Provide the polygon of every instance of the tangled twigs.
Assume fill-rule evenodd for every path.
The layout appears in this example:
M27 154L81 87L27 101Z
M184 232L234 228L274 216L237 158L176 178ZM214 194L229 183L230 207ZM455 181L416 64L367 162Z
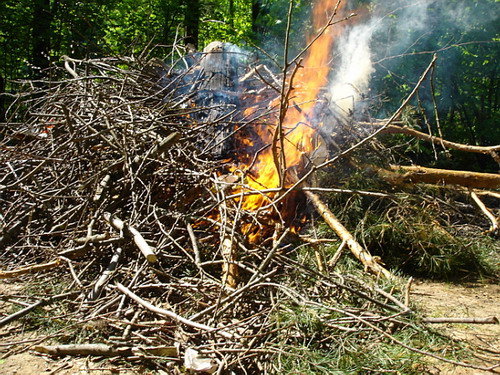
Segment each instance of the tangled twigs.
M292 194L302 194L300 187L285 194L276 188L258 191L244 185L247 175L216 153L212 154L207 150L223 150L225 140L240 136L241 112L235 103L244 96L236 92L215 92L200 83L207 78L199 62L204 56L194 55L171 67L124 58L81 60L67 58L52 72L57 79L27 88L10 106L6 123L1 123L0 184L0 242L2 275L15 275L6 282L30 283L30 295L3 297L2 303L22 306L20 312L0 316L0 325L28 324L32 316L49 325L64 325L55 331L65 333L65 343L92 342L101 346L37 346L37 350L50 354L126 355L127 359L145 358L159 366L170 355L179 367L186 364L180 357L194 356L215 364L218 372L276 373L275 363L291 346L313 341L323 347L343 347L337 343L348 332L349 347L379 342L383 331L414 327L413 312L402 300L396 279L373 278L365 282L347 273L319 272L308 267L309 255L279 209ZM389 273L344 233L341 237L358 258L375 273L390 277ZM269 209L251 210L244 207L243 198L256 193L270 202ZM335 188L326 191L377 199L394 198L390 194ZM326 189L317 187L302 189L326 219L331 218L312 192ZM9 353L27 348L28 341L9 348ZM220 96L230 97L230 104L216 101ZM218 131L229 123L231 131ZM315 174L316 166L303 173ZM56 259L66 260L62 268Z

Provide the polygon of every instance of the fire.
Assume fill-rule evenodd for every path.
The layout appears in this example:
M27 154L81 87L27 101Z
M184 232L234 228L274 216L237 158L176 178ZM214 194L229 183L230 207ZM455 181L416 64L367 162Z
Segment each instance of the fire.
M285 188L292 185L296 176L303 172L303 165L305 160L316 148L315 136L316 132L311 122L314 116L313 112L321 89L327 85L330 71L330 60L334 39L341 33L341 25L329 28L310 46L305 57L293 78L293 82L290 82L290 71L288 75L288 87L292 87L289 97L289 103L285 103L288 107L282 121L282 129L283 139L279 140L275 133L278 128L279 118L265 117L254 126L254 130L260 138L261 143L268 146L260 151L252 165L247 159L238 168L248 171L247 185L254 191L261 191L267 189ZM315 5L313 11L315 33L308 42L331 21L332 15L339 2L338 0L319 0ZM242 203L243 209L254 211L269 203L275 192L266 194L256 194L245 196ZM280 177L280 172L277 168L277 164L283 169L285 178ZM242 139L242 143L247 145L255 142ZM245 111L245 115L253 114L253 109ZM274 107L279 107L279 103L273 102ZM343 6L339 6L337 12L342 11ZM277 153L281 159L276 163Z

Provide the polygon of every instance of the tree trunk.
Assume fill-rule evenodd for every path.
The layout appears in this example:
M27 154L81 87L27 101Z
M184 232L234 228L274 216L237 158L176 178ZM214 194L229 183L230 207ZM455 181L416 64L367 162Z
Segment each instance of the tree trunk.
M200 11L200 0L186 0L186 5L184 15L185 30L186 32L185 40L185 44L192 44L198 50L199 38L199 33Z
M5 81L2 75L0 75L0 122L4 122L6 121L5 114L5 98L3 95L5 92Z
M50 7L50 0L33 0L32 40L32 62L36 70L33 74L35 78L41 78L44 74L43 70L49 67L51 23L52 17Z
M235 28L234 27L235 7L234 0L229 0L229 11L228 9L229 17L229 25L231 28Z
M252 3L252 30L254 33L258 33L259 32L259 28L257 20L261 11L261 7L259 3L260 0L253 0Z

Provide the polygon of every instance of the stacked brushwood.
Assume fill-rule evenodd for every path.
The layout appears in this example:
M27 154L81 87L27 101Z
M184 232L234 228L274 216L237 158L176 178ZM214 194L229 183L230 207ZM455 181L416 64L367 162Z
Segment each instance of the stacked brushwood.
M88 355L122 357L131 360L149 360L149 364L163 369L185 366L188 370L214 372L277 373L273 363L284 344L307 340L307 330L281 325L278 314L297 307L317 311L316 319L322 324L321 345L335 345L335 337L347 333L363 340L394 340L390 332L410 325L411 310L406 303L380 287L369 285L350 276L308 268L295 255L299 246L285 240L289 231L281 227L270 238L251 244L241 232L241 220L252 221L252 213L241 212L236 203L225 200L234 182L221 178L221 159L227 151L228 126L237 120L236 97L230 86L224 93L232 99L217 102L212 93L199 99L202 59L181 60L182 69L169 67L162 62L130 58L76 60L68 57L50 72L51 80L20 82L20 93L10 98L10 105L1 128L0 179L0 225L1 277L11 282L14 277L41 285L39 292L23 297L24 308L13 314L3 314L0 325L17 324L44 305L44 319L64 321L64 327L41 340L9 347L10 352L31 348L52 355ZM224 281L224 265L236 263L239 271L237 289ZM224 252L228 239L239 256L229 261ZM84 327L89 336L77 339L67 333ZM87 345L55 345L62 336L66 343Z

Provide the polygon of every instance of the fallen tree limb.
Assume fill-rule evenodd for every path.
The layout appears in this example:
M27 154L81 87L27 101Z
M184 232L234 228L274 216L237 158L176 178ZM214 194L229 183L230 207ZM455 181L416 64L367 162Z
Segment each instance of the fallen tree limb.
M419 139L424 140L441 145L444 147L461 151L474 153L489 154L500 151L500 145L490 146L477 146L448 141L444 139L424 133L410 127L391 124L385 127L381 132L381 134L403 134L412 136ZM377 122L373 123L365 122L360 122L358 125L375 128L377 129L385 125L385 122Z
M411 183L426 183L435 184L458 185L473 188L487 188L491 189L500 188L500 175L491 173L483 173L467 171L448 170L416 166L407 166L391 165L390 170L379 168L376 169L379 176L384 180L395 185L401 185Z
M56 259L54 261L42 264L29 266L9 271L0 271L0 279L4 279L17 277L25 274L38 272L55 268L61 265L61 259Z
M318 196L310 191L305 191L306 196L310 199L316 209L326 222L347 245L356 258L364 264L365 268L378 275L380 274L389 279L394 277L391 272L386 269L376 261L372 255L357 242L352 235L321 200Z
M455 323L478 324L498 324L500 320L494 316L489 317L444 317L426 318L422 319L423 322L428 323L434 324L445 323Z
M490 220L491 224L490 228L487 232L494 232L498 231L499 227L499 224L497 219L493 214L479 198L477 194L473 191L471 189L470 193L471 197L480 209L489 220Z

